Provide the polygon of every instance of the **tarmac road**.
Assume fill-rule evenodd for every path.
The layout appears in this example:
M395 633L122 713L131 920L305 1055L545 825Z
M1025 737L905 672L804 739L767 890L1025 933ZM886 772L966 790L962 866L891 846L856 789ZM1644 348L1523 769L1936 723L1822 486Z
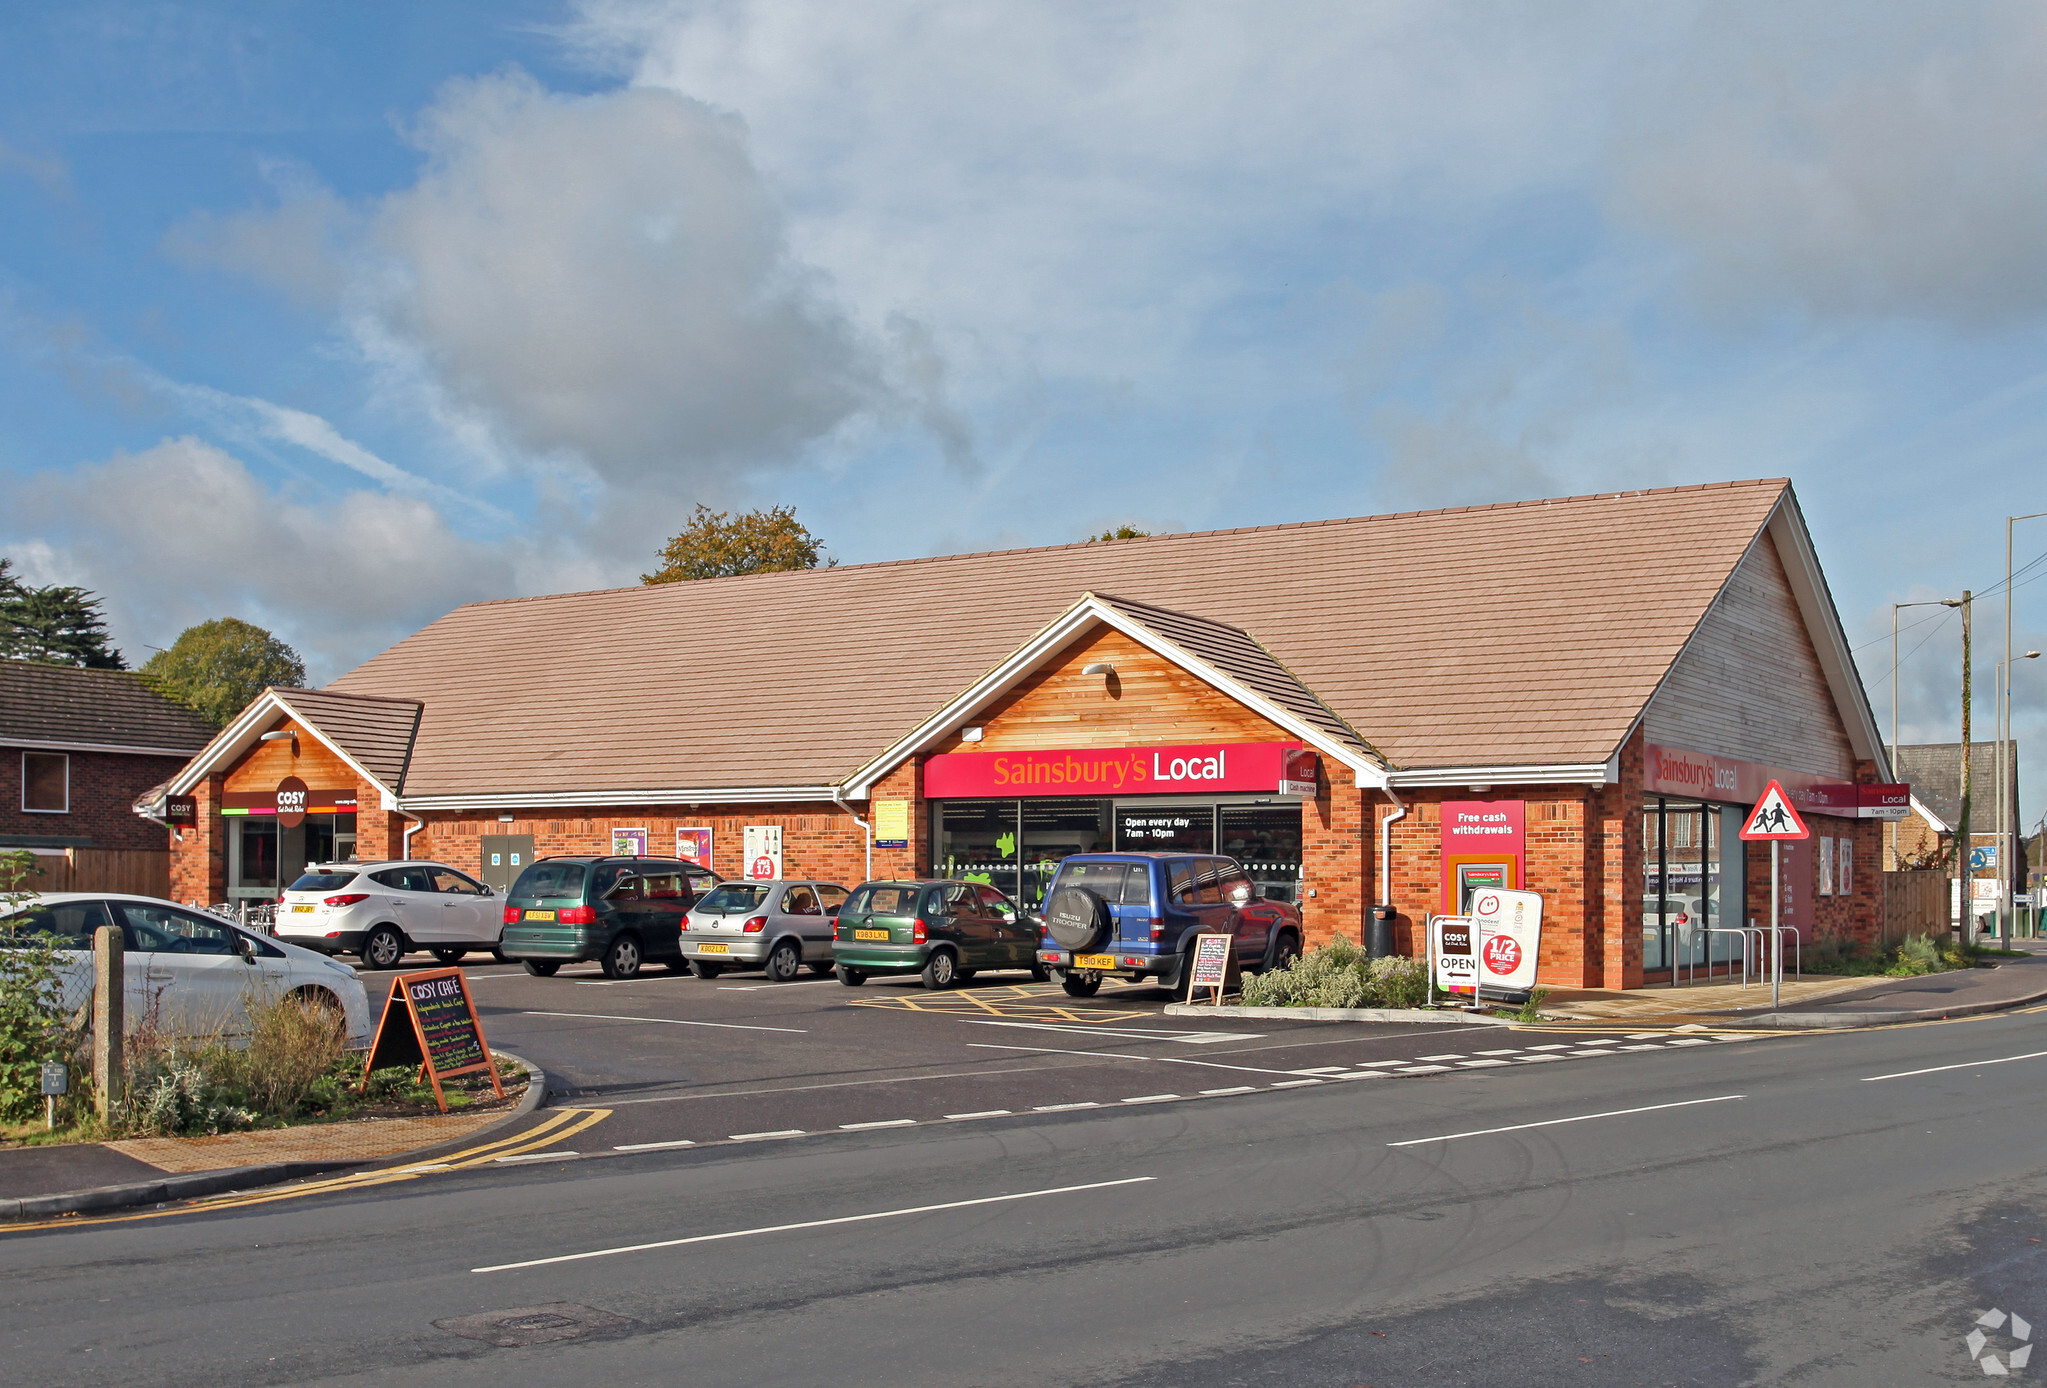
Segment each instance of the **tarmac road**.
M1990 1307L2044 1322L2047 1013L2036 1011L1942 1025L1605 1054L1567 1063L1529 1062L1247 1091L1073 1110L617 1153L600 1106L561 1119L581 1157L419 1174L386 1185L0 1236L8 1377L37 1384L347 1382L717 1384L1894 1384L1983 1379L1963 1339ZM1290 1060L1306 1043L1291 1032L1248 1042L1137 1041L1127 1053L1216 1055L1266 1045ZM796 1028L824 1008L735 993L730 1008ZM1080 1083L1164 1066L1070 1056ZM604 1005L560 1009L631 1016L633 987L576 990ZM903 1056L850 1057L850 1070L879 1069L920 1049L874 1030ZM2015 1323L2002 1318L1983 1349L2008 1357ZM814 1026L792 1044L832 1051L839 1034ZM958 1018L908 1014L891 1023L967 1029ZM1484 1038L1524 1048L1542 1034L1485 1030ZM986 1083L1005 1100L1027 1081L1006 1071Z

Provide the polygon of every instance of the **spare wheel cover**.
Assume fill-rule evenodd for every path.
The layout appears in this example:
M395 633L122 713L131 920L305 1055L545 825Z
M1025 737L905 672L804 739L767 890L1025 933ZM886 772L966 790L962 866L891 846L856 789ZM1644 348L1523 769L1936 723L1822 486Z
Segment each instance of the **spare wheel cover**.
M1083 951L1097 947L1107 935L1112 913L1102 897L1088 888L1068 886L1055 890L1047 900L1042 916L1048 932L1057 943L1070 950Z

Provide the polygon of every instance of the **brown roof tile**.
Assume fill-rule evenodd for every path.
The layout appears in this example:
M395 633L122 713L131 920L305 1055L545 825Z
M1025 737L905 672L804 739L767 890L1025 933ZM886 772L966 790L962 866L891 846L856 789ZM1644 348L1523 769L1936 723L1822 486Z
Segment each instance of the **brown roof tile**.
M0 660L0 743L43 742L145 748L161 751L196 751L211 739L214 730L204 719L148 688L137 672L93 670L13 660Z
M405 793L420 796L836 784L974 683L1090 590L1248 631L1279 665L1397 767L1599 762L1611 755L1789 484L1776 479L883 563L481 603L460 608L334 682L333 691L425 701Z

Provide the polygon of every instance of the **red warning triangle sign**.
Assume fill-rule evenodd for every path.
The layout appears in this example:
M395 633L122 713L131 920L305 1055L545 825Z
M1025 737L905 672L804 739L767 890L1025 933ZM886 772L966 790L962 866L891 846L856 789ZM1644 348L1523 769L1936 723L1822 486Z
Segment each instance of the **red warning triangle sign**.
M1738 837L1744 841L1771 840L1802 840L1810 837L1810 830L1789 800L1780 783L1772 779L1746 819Z

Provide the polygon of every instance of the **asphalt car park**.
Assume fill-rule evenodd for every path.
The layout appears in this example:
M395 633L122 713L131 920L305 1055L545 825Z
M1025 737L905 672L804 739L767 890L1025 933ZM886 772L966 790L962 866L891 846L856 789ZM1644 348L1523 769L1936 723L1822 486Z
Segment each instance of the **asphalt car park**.
M775 984L756 974L704 979L662 972L625 980L607 979L596 965L569 965L553 978L532 978L516 966L485 965L467 970L491 1042L537 1063L549 1074L551 1103L607 1113L601 1123L579 1129L575 1150L581 1156L1006 1119L1127 1106L1220 1100L1278 1089L1368 1085L1563 1063L1615 1064L1629 1055L1725 1045L1730 1038L1652 1031L1514 1028L1465 1024L1337 1024L1164 1015L1170 996L1154 986L1108 984L1093 998L1077 999L1022 972L990 973L942 993L925 990L914 975L847 989L828 976Z

